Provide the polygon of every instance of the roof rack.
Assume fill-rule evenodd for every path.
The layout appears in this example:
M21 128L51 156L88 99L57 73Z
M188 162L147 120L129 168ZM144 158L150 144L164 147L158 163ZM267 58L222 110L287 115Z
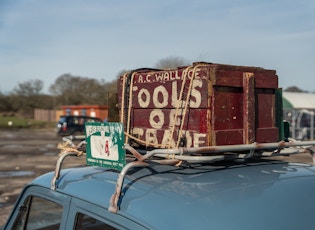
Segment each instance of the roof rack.
M56 183L60 176L60 172L64 159L69 156L74 156L79 157L85 154L84 153L81 149L86 143L85 138L85 136L66 136L68 137L64 137L61 139L65 142L58 144L57 148L62 150L57 161L55 170L54 175L51 181L51 189L54 190L57 188ZM80 140L79 144L75 145L73 141L75 140Z
M307 151L312 155L314 164L315 164L315 153L311 146L315 146L315 141L297 141L290 138L289 142L263 143L259 143L236 145L212 146L187 148L169 149L154 149L143 154L126 143L123 148L129 153L131 162L127 163L122 169L118 177L114 193L110 199L109 206L109 212L117 213L119 209L118 204L120 198L125 176L129 170L138 167L149 167L157 164L172 165L180 165L184 162L189 164L200 163L208 163L226 160L237 160L261 157L282 156L286 156ZM83 139L77 146L72 142L78 138L72 136L70 137L64 137L63 139L65 143L58 146L62 151L56 165L55 172L51 182L51 189L55 190L57 187L56 183L60 176L60 172L62 164L65 158L69 156L82 156L83 152L78 149L87 143Z
M120 173L117 182L115 191L110 200L110 204L109 211L115 213L119 210L118 204L125 176L130 169L137 167L147 167L154 163L174 165L180 165L182 161L190 163L208 163L225 160L236 159L245 159L257 157L285 156L302 152L309 151L313 158L314 165L315 163L315 156L314 152L311 148L311 146L315 145L315 141L308 141L300 142L291 140L291 142L286 142L282 141L277 143L270 143L239 145L212 146L193 148L163 149L156 149L149 151L144 155L142 155L135 149L128 145L125 145L125 149L134 155L138 161L132 162L126 165ZM163 160L150 160L154 156L161 158ZM243 151L250 151L247 153L243 153ZM305 147L299 149L295 147ZM257 151L262 150L264 151Z

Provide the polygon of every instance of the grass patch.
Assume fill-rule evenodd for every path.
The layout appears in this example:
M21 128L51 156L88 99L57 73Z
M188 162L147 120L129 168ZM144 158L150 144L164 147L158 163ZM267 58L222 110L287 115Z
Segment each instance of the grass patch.
M36 121L35 120L18 117L12 116L2 116L4 117L0 117L0 128L3 129L30 128L52 128L55 126L55 122Z

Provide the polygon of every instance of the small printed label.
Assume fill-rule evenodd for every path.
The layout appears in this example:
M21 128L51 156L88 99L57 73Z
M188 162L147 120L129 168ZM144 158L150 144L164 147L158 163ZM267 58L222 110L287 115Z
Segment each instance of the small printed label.
M120 170L126 165L125 155L124 140L124 136L123 123L109 122L107 123L85 123L86 143L87 141L86 152L86 160L87 164Z

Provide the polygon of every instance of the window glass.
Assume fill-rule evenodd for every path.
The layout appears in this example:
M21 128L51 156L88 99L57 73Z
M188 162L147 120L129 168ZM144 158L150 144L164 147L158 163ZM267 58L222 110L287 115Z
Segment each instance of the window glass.
M61 124L65 122L66 122L66 117L60 117L59 123L61 123Z
M87 215L80 213L76 215L76 225L75 229L78 230L84 229L87 230L93 229L94 230L113 230L117 229L113 227Z
M69 125L73 125L74 123L73 117L68 117L67 125L68 124Z
M66 114L68 117L71 113L71 109L66 109Z
M60 223L61 223L63 207L59 204L39 197L33 197L32 200L27 223L27 228L25 229L59 229Z
M59 228L61 221L63 208L62 205L56 203L39 197L28 197L23 204L19 209L19 213L15 222L13 229L49 229L54 230Z
M17 230L24 229L26 224L27 215L28 213L28 209L30 206L31 197L29 196L28 196L23 203L19 208L19 211L15 221L12 229Z
M79 118L79 123L80 125L84 125L84 121L85 122L84 118Z
M79 122L77 117L74 117L73 120L73 124L76 124L76 126Z

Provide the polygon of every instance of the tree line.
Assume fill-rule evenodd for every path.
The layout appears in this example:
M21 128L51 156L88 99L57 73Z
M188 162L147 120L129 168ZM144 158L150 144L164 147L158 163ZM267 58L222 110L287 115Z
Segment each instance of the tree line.
M114 115L118 113L116 105L117 103L117 82L118 76L114 81L97 80L92 78L76 76L69 74L63 74L57 78L53 84L49 88L49 94L43 93L43 81L39 80L32 80L20 83L8 94L4 94L0 92L0 113L3 115L16 115L28 118L33 118L34 114L34 109L39 108L52 110L57 109L62 105L78 105L82 104L105 105L109 107L109 113ZM168 69L175 68L179 66L188 65L188 61L178 57L169 57L160 60L154 67L161 69ZM306 92L295 86L291 86L284 91L299 92ZM126 71L122 71L117 75L119 76Z
M84 104L105 105L109 106L117 94L117 81L115 80L108 82L102 80L100 81L92 78L76 76L69 74L64 74L57 78L53 84L49 88L50 95L43 93L43 81L39 80L32 80L20 83L8 94L4 94L0 93L0 113L3 115L17 115L29 118L33 118L34 110L35 108L46 109L57 109L62 105L77 105Z
M39 108L52 110L57 109L62 105L78 105L83 104L104 105L109 107L109 113L114 115L118 113L116 103L117 105L117 80L120 75L128 70L123 70L118 75L116 79L108 82L104 80L98 80L88 77L74 76L70 74L64 74L58 77L55 81L49 88L49 94L42 93L44 84L42 80L32 80L20 83L8 94L4 94L0 92L0 114L10 116L16 115L28 118L33 118L34 114L34 109ZM158 61L154 67L162 69L173 68L184 65L189 65L188 61L178 57L168 57Z

